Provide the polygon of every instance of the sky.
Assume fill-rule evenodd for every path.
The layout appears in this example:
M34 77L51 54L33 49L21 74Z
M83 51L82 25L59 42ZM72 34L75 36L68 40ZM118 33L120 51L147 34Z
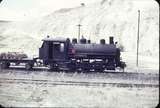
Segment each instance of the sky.
M99 1L103 1L101 0L3 0L0 4L0 20L6 20L19 21L31 19L41 17L49 14L54 12L56 10L63 8L69 8L73 7L80 6L81 3L90 4ZM135 0L133 1L137 2L137 7L148 6L154 3L155 6L155 2L152 1L154 0ZM107 0L109 1L111 0Z
M0 20L22 20L35 18L46 15L55 11L61 8L68 8L73 7L80 6L81 3L89 4L99 0L3 0L0 5Z

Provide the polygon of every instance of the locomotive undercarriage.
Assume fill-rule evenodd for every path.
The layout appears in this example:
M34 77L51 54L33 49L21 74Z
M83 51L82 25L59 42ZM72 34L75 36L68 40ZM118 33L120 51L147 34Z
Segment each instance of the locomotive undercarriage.
M62 62L55 62L49 63L48 67L49 67L50 70L58 71L62 70L63 71L70 71L73 72L71 71L75 72L73 71L81 72L96 71L103 72L105 70L115 70L116 64L114 60L112 59L102 59L104 60L100 59L72 59L68 62L69 61L64 62L66 61Z

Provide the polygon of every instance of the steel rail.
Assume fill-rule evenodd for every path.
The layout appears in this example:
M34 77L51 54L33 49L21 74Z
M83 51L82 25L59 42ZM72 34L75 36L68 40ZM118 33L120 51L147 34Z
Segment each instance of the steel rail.
M55 85L61 85L76 86L95 86L104 87L108 86L119 87L135 87L139 88L148 87L153 87L158 88L159 86L159 84L148 84L142 83L144 84L140 83L116 83L100 82L89 82L73 81L60 81L46 80L26 79L12 79L4 78L0 78L0 83L11 83L9 84L15 83L32 84L36 84L41 85L39 84Z

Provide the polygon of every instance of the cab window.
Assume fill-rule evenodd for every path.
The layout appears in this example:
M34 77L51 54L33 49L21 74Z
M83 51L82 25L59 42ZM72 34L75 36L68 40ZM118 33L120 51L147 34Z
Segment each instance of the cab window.
M64 43L60 43L60 52L64 52Z

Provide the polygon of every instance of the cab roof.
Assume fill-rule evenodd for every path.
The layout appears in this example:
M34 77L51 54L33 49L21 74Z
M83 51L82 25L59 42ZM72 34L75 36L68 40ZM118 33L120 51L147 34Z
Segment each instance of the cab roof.
M67 40L67 38L61 37L54 37L56 38L51 37L47 37L41 40L43 41L47 41L60 42L66 42Z

